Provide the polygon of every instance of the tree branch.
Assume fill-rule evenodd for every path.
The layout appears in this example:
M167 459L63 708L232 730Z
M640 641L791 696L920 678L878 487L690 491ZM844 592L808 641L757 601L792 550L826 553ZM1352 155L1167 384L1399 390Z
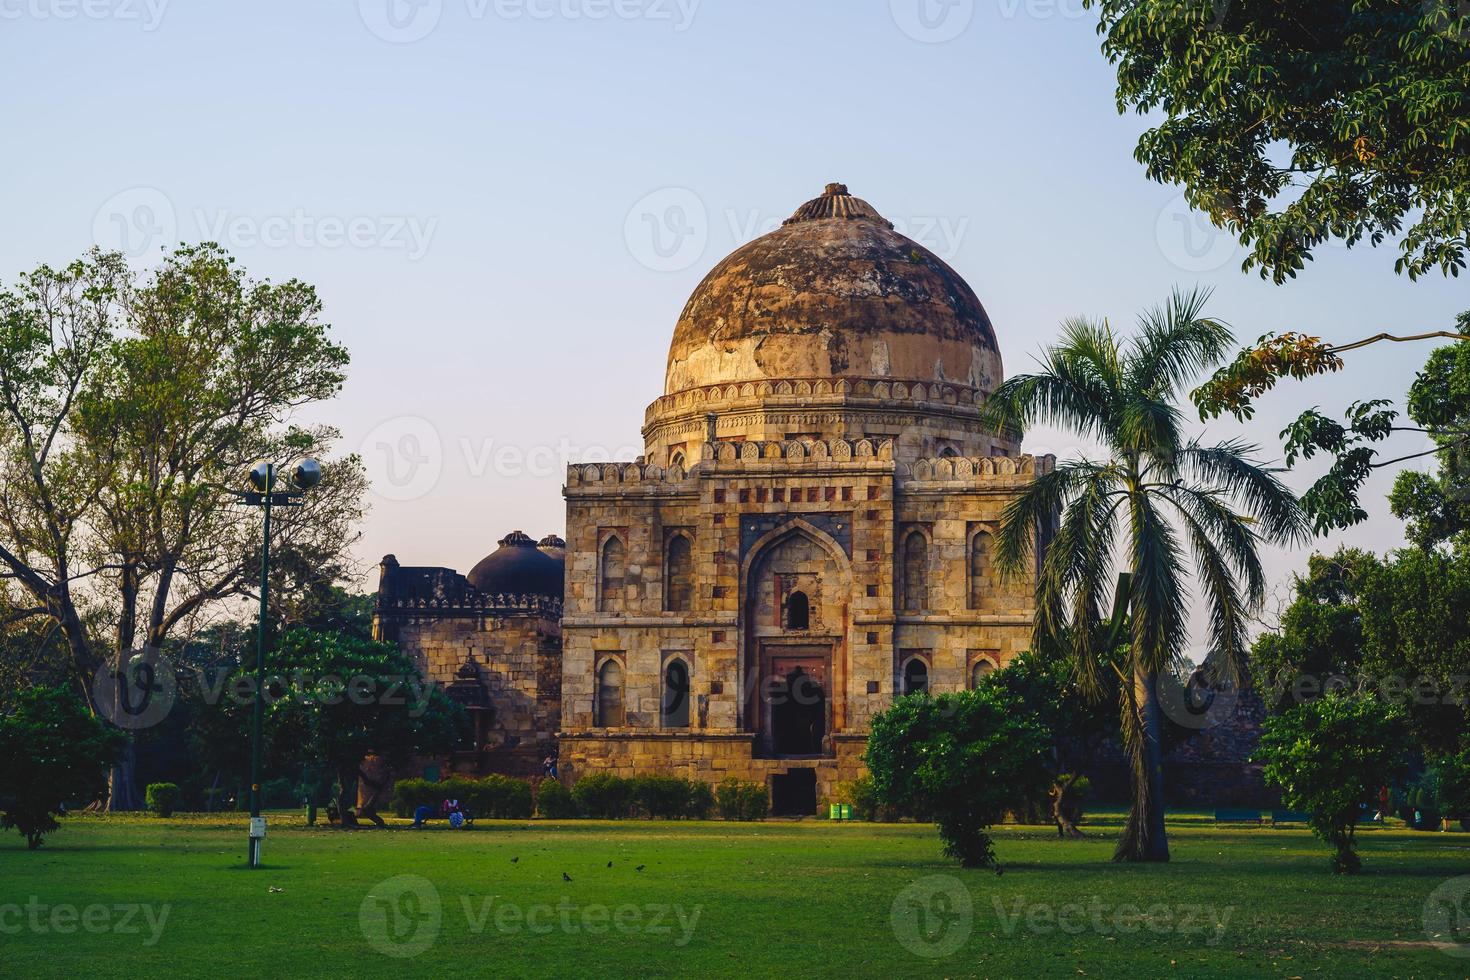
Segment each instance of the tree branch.
M1466 341L1470 341L1470 335L1460 333L1452 331L1434 331L1421 334L1400 336L1387 333L1383 333L1355 342L1340 346L1328 348L1328 353L1337 354L1353 350L1383 341L1389 341L1398 343L1418 341L1439 338Z

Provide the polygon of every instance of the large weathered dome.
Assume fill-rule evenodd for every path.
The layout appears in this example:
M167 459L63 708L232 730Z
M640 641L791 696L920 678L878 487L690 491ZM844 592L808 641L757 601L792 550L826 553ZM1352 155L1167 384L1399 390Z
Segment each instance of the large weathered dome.
M714 268L690 298L677 324L668 359L665 395L716 384L805 379L872 378L947 383L987 391L1001 380L1001 364L995 335L985 310L969 285L937 255L901 234L870 205L850 195L844 185L831 184L822 196L804 205L780 229L742 247Z

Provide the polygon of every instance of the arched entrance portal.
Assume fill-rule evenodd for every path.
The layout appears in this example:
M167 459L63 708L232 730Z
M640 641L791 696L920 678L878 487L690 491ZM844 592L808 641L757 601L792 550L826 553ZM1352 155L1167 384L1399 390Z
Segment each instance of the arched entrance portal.
M845 554L830 537L799 519L756 542L746 561L743 589L745 619L743 661L746 696L743 721L745 730L757 734L756 753L765 758L819 758L832 755L831 733L840 729L845 712L841 699L845 674L843 656L847 625L850 576Z

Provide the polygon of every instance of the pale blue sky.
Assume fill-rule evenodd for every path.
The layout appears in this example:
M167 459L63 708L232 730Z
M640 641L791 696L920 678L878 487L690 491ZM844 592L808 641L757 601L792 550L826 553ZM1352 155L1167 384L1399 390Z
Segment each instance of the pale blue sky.
M379 478L360 556L468 568L512 527L538 535L562 529L561 475L549 453L636 452L644 407L661 389L667 341L686 296L719 258L838 179L952 263L976 288L998 328L1008 371L1022 370L1065 315L1088 313L1124 321L1179 283L1216 286L1212 310L1247 340L1268 330L1299 329L1340 341L1385 329L1445 328L1470 301L1465 283L1435 279L1413 284L1392 274L1393 250L1328 248L1297 282L1280 288L1239 272L1240 250L1181 211L1176 190L1148 182L1131 153L1143 121L1115 113L1111 72L1081 0L378 0L215 2L191 0L0 0L0 65L8 95L0 112L6 143L0 276L75 256L93 243L128 246L146 263L167 239L222 239L256 275L297 276L318 285L337 336L353 351L351 382L339 400L313 416L339 425ZM1278 453L1277 430L1305 406L1400 394L1428 350L1402 347L1359 354L1344 376L1286 387L1266 400L1250 435ZM1400 531L1379 500L1387 479L1374 486L1375 521L1348 536L1375 549L1399 543ZM425 465L390 476L383 444L417 449ZM1036 432L1027 447L1067 454L1072 442ZM494 452L505 446L532 454L529 467ZM647 221L663 222L661 250ZM1301 558L1276 557L1281 574Z

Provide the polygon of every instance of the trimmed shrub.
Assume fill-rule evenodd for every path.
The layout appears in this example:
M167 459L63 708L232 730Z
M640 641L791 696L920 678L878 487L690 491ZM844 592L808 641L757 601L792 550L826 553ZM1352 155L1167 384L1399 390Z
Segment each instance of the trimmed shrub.
M715 806L715 799L714 792L708 784L702 781L694 780L689 782L686 804L686 814L690 819L704 820L709 818Z
M721 782L714 792L717 807L722 818L727 820L750 821L765 819L769 812L769 796L764 786L730 777Z
M631 790L630 781L608 773L591 773L579 779L571 789L573 799L579 811L588 817L606 819L619 819L629 816Z
M444 799L456 799L477 818L496 819L529 819L533 810L533 793L529 782L500 775L493 774L480 779L453 778L438 782L417 779L401 780L396 784L391 806L398 817L411 817L418 806L428 806L437 814Z
M557 780L548 778L540 782L537 792L536 810L537 816L543 819L568 819L578 816L577 805L571 791Z
M630 808L633 815L651 818L675 819L686 815L690 796L690 782L682 778L659 774L637 776L628 781Z
M146 787L145 796L147 810L161 817L167 818L172 816L180 795L180 788L177 784L169 782L152 783Z

